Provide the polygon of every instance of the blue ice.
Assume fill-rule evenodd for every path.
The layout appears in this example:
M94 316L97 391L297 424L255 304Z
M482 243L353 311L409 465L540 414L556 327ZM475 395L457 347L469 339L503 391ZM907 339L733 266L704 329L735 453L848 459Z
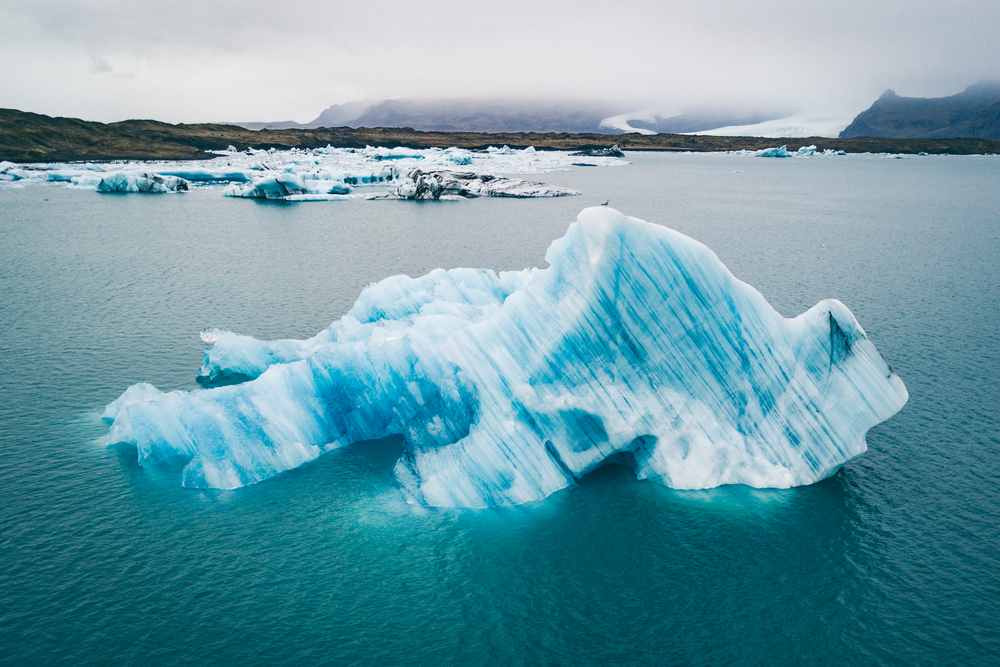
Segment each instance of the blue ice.
M586 210L546 252L549 268L497 274L485 269L438 269L418 279L395 275L365 289L349 313L312 339L266 342L213 329L202 335L215 346L206 351L202 374L215 378L236 373L255 378L241 384L189 392L162 393L146 383L131 387L106 409L110 442L134 443L143 466L177 455L189 459L182 480L187 487L233 488L263 480L352 442L401 433L408 445L394 472L410 501L430 506L482 507L519 504L545 498L610 460L628 464L638 477L681 489L703 489L728 484L783 488L820 481L866 450L865 433L903 407L908 393L847 308L837 300L825 300L794 319L782 318L755 289L735 278L709 248L673 230L599 207Z
M791 157L794 155L787 151L787 146L781 146L762 150L758 154L759 157L765 157L782 158Z

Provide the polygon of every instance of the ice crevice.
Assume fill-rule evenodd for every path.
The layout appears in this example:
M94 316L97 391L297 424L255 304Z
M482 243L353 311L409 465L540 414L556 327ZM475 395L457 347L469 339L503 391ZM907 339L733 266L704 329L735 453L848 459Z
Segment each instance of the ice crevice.
M182 484L199 488L233 488L261 481L348 443L400 434L408 445L394 472L409 500L429 506L481 507L519 504L543 498L610 460L627 463L638 477L681 489L700 489L729 484L782 488L816 482L866 451L865 432L896 413L907 401L907 391L843 303L826 299L796 318L782 318L755 289L735 278L709 248L675 231L599 207L586 209L546 253L548 268L496 273L487 269L438 269L420 277L394 276L365 288L350 312L312 339L265 342L212 328L202 334L210 344L200 373L215 380L235 373L255 379L241 384L187 392L164 393L147 384L134 385L106 409L110 441L135 444L142 466L173 456L189 457Z

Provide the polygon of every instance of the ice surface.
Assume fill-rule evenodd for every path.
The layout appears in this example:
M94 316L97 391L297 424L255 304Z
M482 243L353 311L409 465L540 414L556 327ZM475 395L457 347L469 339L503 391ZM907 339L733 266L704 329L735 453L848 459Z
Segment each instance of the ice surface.
M6 162L0 163L0 188L29 184L65 182L70 188L95 190L102 179L117 173L155 175L163 178L174 177L187 181L192 187L220 189L230 196L289 200L342 199L350 191L330 183L327 188L311 181L337 181L348 188L394 189L399 179L415 169L430 171L460 167L460 171L485 176L544 173L572 168L574 159L568 151L537 151L533 148L514 150L506 146L477 152L457 148L439 149L369 147L362 149L327 148L278 150L217 151L218 158L196 161L172 161L124 162L82 165L59 163L22 165ZM600 156L591 161L596 166L619 166L629 162L617 156ZM290 174L304 182L282 177L278 174Z
M655 113L648 111L638 111L640 112L629 113L603 119L600 124L600 129L608 129L617 130L623 133L636 133L644 135L653 135L657 132L646 128L630 126L629 121L636 120L654 123L656 122Z
M116 172L103 175L94 187L98 192L115 193L170 193L188 190L188 181L172 176L164 176L152 173L136 172Z
M756 154L760 157L782 158L793 157L793 155L787 151L787 146L782 146L780 147L764 149Z
M193 182L249 182L252 178L247 172L239 170L216 170L194 169L175 169L158 170L158 174L165 176L175 176Z
M814 144L809 146L801 146L796 152L792 153L787 150L787 146L773 148L764 149L751 154L761 157L785 158L794 157L810 157L816 155L817 148ZM843 152L836 152L828 149L820 155L843 155Z
M555 197L579 195L577 191L561 187L518 179L514 179L470 172L460 172L449 169L413 169L407 176L403 183L387 195L376 195L369 198L392 198L416 200L430 200L472 198L482 196L491 197L535 198L540 197Z
M107 408L110 441L134 443L143 466L177 455L190 458L182 476L185 487L231 488L260 481L350 442L402 433L408 445L394 472L410 500L432 506L478 507L519 504L543 498L610 460L631 465L638 477L682 489L703 489L725 484L783 487L816 482L866 450L865 432L900 410L908 393L843 304L827 299L794 319L783 319L754 288L736 279L707 247L674 231L599 207L585 210L545 255L550 267L498 275L488 270L436 270L420 278L390 277L364 290L350 312L312 340L267 342L211 329L202 335L215 346L207 351L202 373L214 377L236 373L257 378L241 384L191 392L161 393L148 385L135 385Z
M293 172L271 172L255 179L252 185L231 184L222 191L225 196L294 201L348 199L352 188L341 180L304 179L301 175Z
M14 163L5 161L1 161L0 164L0 181L16 181L24 179L27 174Z
M780 119L771 120L753 125L735 126L729 126L691 133L695 135L730 136L780 138L800 138L817 137L838 138L840 132L852 122L853 117L842 117L816 116L805 114L801 114L796 116Z
M601 148L589 149L576 152L569 154L572 156L599 157L618 157L623 158L625 157L624 153L620 148L618 144L614 144L611 148Z

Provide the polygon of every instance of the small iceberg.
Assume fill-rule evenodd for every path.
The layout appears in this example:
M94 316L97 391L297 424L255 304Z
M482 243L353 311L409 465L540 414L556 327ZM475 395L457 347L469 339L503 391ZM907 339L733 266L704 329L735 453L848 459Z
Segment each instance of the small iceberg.
M388 194L370 196L369 199L447 200L464 198L485 197L537 198L571 196L581 194L574 190L541 183L471 172L459 172L446 169L415 169L409 173L406 180Z
M99 175L95 186L96 192L109 193L171 193L189 190L189 186L186 180L173 176L167 176L153 173L137 172L116 172ZM85 182L90 183L94 181L93 177Z
M780 146L782 147L768 148L757 152L757 157L774 158L786 158L794 156L787 151L787 146Z
M325 201L349 199L352 188L341 181L330 180L304 179L297 173L279 172L258 178L250 185L231 185L222 191L224 196L290 201Z
M624 158L625 154L616 143L611 148L593 148L570 153L570 156L599 157L609 157Z

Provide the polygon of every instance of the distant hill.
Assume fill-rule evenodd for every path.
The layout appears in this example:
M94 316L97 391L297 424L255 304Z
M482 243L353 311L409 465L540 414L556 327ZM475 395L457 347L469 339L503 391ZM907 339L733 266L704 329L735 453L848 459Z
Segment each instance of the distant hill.
M718 109L702 110L669 117L640 113L622 113L631 111L624 104L586 101L552 101L504 98L500 99L419 99L365 100L327 107L314 121L299 124L291 121L273 122L242 122L233 124L253 130L308 129L340 127L408 127L421 131L470 132L534 132L622 134L632 132L649 133L683 133L734 125L750 124L785 116L784 111L727 111Z
M201 159L213 157L230 146L242 151L251 147L259 149L318 148L326 147L361 148L368 146L427 148L456 146L474 150L506 145L515 148L533 147L575 151L608 148L617 143L624 151L703 151L758 150L787 143L793 147L813 143L821 151L828 148L850 152L867 152L979 154L1000 152L1000 142L978 139L886 139L876 138L830 139L817 137L790 139L659 134L537 133L420 132L409 128L335 128L263 130L253 131L234 125L212 124L174 125L151 120L131 120L107 124L70 118L60 118L8 109L0 109L0 161L29 162L56 162L86 160L104 160Z
M964 92L952 96L936 98L911 98L898 96L894 91L888 90L868 109L857 116L851 124L840 134L840 138L861 137L913 138L963 138L1000 139L1000 82L982 82L968 87Z
M573 102L553 102L503 99L469 100L401 99L383 101L368 107L357 117L342 123L350 127L411 127L417 130L430 131L497 132L597 132L602 119L613 113L613 106L601 103ZM338 107L330 107L313 123L330 118L332 110ZM339 110L343 115L348 105L339 105Z

